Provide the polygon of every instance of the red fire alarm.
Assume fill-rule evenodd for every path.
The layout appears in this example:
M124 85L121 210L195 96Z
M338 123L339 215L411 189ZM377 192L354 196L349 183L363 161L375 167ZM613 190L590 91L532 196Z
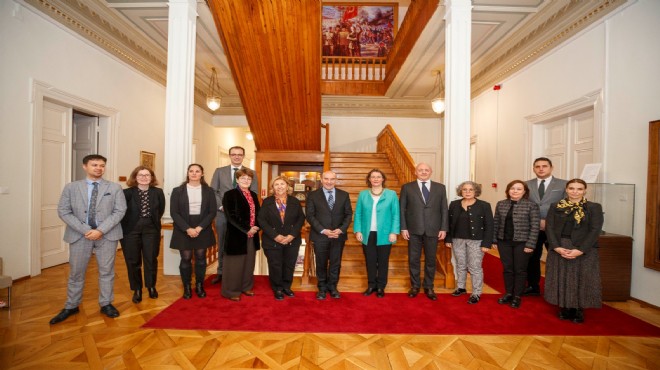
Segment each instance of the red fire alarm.
M497 187L497 183L492 183L491 186L492 188L496 189Z
M501 84L496 84L498 85L494 85L493 90L494 90L496 91L501 89Z

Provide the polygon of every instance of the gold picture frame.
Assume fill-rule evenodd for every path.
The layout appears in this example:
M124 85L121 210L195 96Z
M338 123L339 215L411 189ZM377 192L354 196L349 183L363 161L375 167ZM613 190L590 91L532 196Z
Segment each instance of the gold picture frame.
M140 152L140 165L150 168L153 171L155 171L155 168L156 154L151 152L141 151Z

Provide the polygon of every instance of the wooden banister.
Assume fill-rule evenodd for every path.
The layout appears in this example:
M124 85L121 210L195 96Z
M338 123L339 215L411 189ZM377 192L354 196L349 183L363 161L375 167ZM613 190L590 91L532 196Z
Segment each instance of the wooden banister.
M330 169L330 125L331 124L327 123L325 124L321 124L321 127L325 129L325 143L324 160L323 171L329 171Z
M400 139L389 123L379 134L377 138L377 152L386 154L401 184L415 180L415 164L412 158Z

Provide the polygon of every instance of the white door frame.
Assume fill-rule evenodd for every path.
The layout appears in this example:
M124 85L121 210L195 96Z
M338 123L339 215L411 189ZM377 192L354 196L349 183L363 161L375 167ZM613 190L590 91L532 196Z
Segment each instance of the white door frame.
M30 264L30 275L35 276L41 274L41 254L40 237L41 221L40 217L41 195L41 172L42 168L41 155L43 104L45 99L53 101L65 106L69 106L78 110L99 116L100 130L104 132L99 143L99 151L105 154L109 161L104 178L109 179L114 179L117 172L117 147L118 121L119 111L68 93L39 80L31 79L31 86L30 103L32 107L32 116L30 122L30 129L32 133L32 148L30 162L32 171L29 183L31 194L31 205L28 219L32 220L29 226Z

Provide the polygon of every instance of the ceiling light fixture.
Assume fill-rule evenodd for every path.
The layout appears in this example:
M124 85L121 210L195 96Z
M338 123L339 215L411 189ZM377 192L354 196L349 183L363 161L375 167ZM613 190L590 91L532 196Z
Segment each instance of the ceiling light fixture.
M219 95L219 88L217 80L217 73L214 67L212 67L212 73L211 78L209 84L207 97L206 101L207 107L213 111L215 111L220 108L221 104L221 98Z
M433 110L436 114L440 114L445 111L444 89L444 84L441 71L436 71L436 78L434 86L434 91L437 86L437 91L438 97L432 100L431 104Z

